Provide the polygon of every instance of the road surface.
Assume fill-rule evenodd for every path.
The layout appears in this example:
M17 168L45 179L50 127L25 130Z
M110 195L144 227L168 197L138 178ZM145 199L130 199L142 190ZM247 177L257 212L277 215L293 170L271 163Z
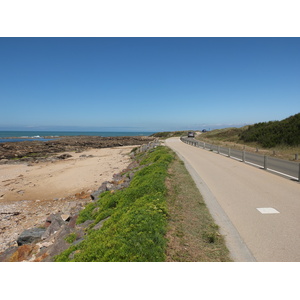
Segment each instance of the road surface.
M225 235L227 244L232 256L235 261L259 261L264 262L271 261L275 262L284 261L300 261L300 184L296 182L273 174L221 155L185 144L178 138L171 138L166 140L166 145L175 151L183 160L201 192L214 219L221 228L221 233Z

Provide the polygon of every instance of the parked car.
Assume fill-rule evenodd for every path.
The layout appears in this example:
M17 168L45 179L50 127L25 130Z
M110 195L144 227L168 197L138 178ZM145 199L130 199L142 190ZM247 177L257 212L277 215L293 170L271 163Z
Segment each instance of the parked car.
M189 132L188 133L188 137L190 137L194 138L195 137L195 133L191 131Z

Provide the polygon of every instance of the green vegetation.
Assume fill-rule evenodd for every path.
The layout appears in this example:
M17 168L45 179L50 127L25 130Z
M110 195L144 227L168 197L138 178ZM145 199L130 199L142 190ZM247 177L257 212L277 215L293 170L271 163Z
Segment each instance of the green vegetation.
M149 136L153 137L162 138L178 137L182 136L187 135L188 131L175 131L173 132L161 132L155 133Z
M295 115L285 119L281 121L273 121L255 124L251 126L246 130L239 135L241 141L248 142L256 142L264 147L268 148L277 146L281 145L294 146L300 146L300 113Z
M71 244L72 243L76 240L77 236L77 234L76 233L72 233L68 235L65 239L66 242Z
M81 211L77 220L79 224L89 220L94 220L88 228L86 237L80 244L71 244L70 248L55 257L56 261L65 262L69 261L86 262L152 262L175 261L231 261L223 238L219 233L219 229L211 217L200 193L181 160L168 147L158 147L154 150L151 150L145 154L136 154L136 159L142 167L135 175L128 188L113 192L109 191L101 194L97 201L89 204ZM65 240L70 243L76 242L77 234L70 234Z
M126 261L146 262L149 261L164 261L166 242L165 236L167 223L166 198L166 194L167 190L165 184L169 163L173 160L173 156L167 148L159 146L156 150L148 154L144 157L140 155L140 164L145 166L141 170L136 173L130 185L127 189L117 191L113 193L107 192L101 194L97 202L88 204L86 208L81 212L77 222L84 222L91 219L95 221L90 227L86 239L79 244L74 245L56 257L56 261L79 261L83 262L104 261L102 262L115 261L119 262ZM101 228L96 230L92 228L105 218L106 220Z
M249 126L244 126L246 127L239 128L229 127L231 128L218 129L206 132L199 135L197 139L201 139L205 138L209 139L213 139L217 141L237 142L239 142L240 139L239 136L241 134L246 130L247 130Z
M226 128L213 130L196 136L196 139L205 142L221 146L233 148L240 150L245 150L249 152L254 152L260 154L272 156L283 159L295 161L295 154L299 153L300 147L300 113L295 115L281 121L274 121L249 125L239 128Z

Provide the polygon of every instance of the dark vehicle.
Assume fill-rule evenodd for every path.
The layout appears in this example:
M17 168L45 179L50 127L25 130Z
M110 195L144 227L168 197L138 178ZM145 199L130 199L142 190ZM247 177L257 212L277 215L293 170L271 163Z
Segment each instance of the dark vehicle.
M189 132L188 133L188 137L190 137L194 138L195 137L195 133L191 131Z

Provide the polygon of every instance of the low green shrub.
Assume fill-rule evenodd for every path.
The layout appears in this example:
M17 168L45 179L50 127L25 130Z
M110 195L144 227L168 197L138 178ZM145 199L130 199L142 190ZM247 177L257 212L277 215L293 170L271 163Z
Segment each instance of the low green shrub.
M90 220L93 219L93 215L92 213L96 206L94 203L90 203L86 205L85 209L81 211L76 221L77 225L78 224L84 223L86 220Z
M96 224L108 217L101 228L97 230L90 229L84 241L77 245L73 246L56 257L56 261L79 261L83 262L100 261L106 262L111 261L133 261L137 262L156 261L164 261L166 242L165 236L167 223L166 194L165 180L169 163L173 160L173 156L167 148L163 147L157 147L153 152L145 154L144 157L139 157L141 160L140 164L145 166L136 173L128 188L119 191L102 193L97 202L88 204L80 214L77 222L80 223L90 219ZM69 257L72 252L72 259Z
M77 234L76 233L72 233L68 235L65 239L66 242L71 244L72 243L76 240L77 236Z

